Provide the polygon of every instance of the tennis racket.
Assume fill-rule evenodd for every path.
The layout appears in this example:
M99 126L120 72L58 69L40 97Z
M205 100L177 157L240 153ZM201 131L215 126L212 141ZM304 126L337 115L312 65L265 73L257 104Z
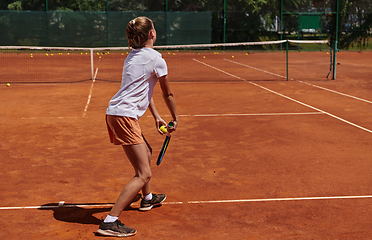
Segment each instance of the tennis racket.
M162 161L168 146L171 138L171 134L169 133L167 134L162 147L158 157L156 165L160 165L160 164ZM170 127L174 126L173 125L173 122L171 122L167 125Z

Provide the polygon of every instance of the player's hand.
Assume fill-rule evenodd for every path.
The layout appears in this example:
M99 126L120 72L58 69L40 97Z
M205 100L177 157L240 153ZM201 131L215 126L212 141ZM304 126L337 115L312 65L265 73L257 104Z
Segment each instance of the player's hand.
M171 133L175 131L178 123L178 121L174 120L173 120L167 125L167 129L168 133Z
M167 126L167 124L161 117L159 120L158 118L155 122L156 126L158 132L162 135L165 133L161 130L160 129L161 126Z

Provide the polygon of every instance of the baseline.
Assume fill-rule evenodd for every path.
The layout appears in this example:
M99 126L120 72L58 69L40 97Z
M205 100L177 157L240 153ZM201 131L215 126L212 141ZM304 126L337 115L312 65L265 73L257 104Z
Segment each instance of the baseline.
M352 199L367 199L372 198L372 195L362 195L358 196L340 196L318 197L308 197L286 198L277 198L255 199L242 199L222 200L200 201L174 202L163 202L162 205L172 205L193 204L204 204L227 203L233 203L256 202L264 202L285 201L289 201L324 200L329 200ZM75 207L84 208L94 208L111 207L115 204L110 203L106 204L64 204L64 201L61 201L51 206L32 206L10 207L0 207L0 210L16 210L39 209L46 209L67 208L77 208Z

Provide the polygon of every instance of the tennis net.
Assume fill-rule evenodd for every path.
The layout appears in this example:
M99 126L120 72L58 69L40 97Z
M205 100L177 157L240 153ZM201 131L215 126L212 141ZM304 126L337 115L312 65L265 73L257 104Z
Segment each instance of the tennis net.
M169 71L169 80L175 82L203 82L236 81L265 81L319 79L325 79L330 69L330 52L326 41L284 41L251 42L223 44L184 45L170 46L158 46L154 47L162 54L167 63ZM13 46L0 47L0 83L70 83L94 80L120 82L123 63L130 50L126 47L104 48L19 47Z

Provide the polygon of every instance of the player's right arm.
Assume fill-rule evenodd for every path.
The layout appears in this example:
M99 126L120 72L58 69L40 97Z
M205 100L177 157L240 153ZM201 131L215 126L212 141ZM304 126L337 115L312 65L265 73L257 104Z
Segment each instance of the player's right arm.
M160 77L159 80L161 88L164 101L170 112L172 116L173 127L168 127L169 132L173 132L176 129L178 121L178 115L176 109L176 104L175 100L174 95L170 88L168 79L167 75Z

